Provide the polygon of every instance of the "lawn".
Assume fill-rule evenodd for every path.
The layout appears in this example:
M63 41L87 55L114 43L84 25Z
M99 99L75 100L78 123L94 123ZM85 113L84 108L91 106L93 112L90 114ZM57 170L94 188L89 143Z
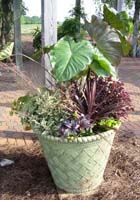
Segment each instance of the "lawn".
M38 27L41 28L41 24L22 24L21 27L21 31L23 35L31 35L34 31L34 29Z

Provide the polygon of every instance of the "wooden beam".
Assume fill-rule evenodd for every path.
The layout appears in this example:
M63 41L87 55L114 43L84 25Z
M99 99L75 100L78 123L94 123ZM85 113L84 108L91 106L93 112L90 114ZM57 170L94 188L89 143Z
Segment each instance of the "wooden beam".
M57 0L41 0L41 4L42 22L42 47L55 44L57 40L57 5ZM51 77L47 71L51 71L51 66L49 58L47 54L45 54L42 58L42 64L45 68L45 82L46 86L50 87L51 86L50 81L52 82L52 78Z
M120 12L126 9L125 5L126 6L125 4L125 0L117 0L117 11Z
M21 70L23 69L23 65L22 50L21 34L21 20L20 22L21 14L21 4L22 0L13 0L14 12L14 35L15 47L16 61L17 69Z

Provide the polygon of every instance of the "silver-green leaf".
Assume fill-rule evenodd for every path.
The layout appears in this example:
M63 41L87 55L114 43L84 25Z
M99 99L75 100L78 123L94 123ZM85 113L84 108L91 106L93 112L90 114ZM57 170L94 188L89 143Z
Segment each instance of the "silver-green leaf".
M107 23L99 19L95 16L92 16L92 21L90 24L85 18L85 23L86 29L88 32L93 41L94 42L95 42L97 47L100 51L111 63L111 64L115 66L119 64L121 59L122 53L122 48L121 44L120 39L117 33L110 29Z
M12 55L14 44L12 41L11 43L7 43L4 47L0 52L0 61L1 61L8 58Z

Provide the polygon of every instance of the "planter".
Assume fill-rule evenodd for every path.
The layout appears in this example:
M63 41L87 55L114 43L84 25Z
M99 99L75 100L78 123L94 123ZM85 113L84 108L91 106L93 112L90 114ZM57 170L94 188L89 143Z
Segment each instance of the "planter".
M54 181L57 187L71 193L79 193L88 192L95 189L100 185L103 180L103 176L109 156L111 148L115 134L115 130L110 130L103 133L95 136L81 137L72 142L68 141L67 139L63 139L56 137L50 136L46 136L45 133L41 134L36 130L34 130L37 134L45 155L46 159Z

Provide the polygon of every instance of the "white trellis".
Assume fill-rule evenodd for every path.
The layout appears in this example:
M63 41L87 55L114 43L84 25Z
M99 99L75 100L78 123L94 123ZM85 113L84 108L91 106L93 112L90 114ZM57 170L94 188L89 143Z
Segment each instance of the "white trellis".
M42 22L42 46L52 45L52 44L56 43L57 39L57 4L57 0L41 0L41 4ZM18 69L22 70L23 66L23 62L21 54L22 54L22 50L21 31L21 24L20 19L21 15L20 10L21 0L13 0L14 6L14 25L15 45L16 63ZM49 59L47 55L44 55L42 59L42 63L44 67L48 70L50 70L50 64ZM47 73L44 73L46 82L46 84L48 84L47 79L49 78Z
M41 0L41 5L42 23L42 46L46 46L55 44L57 40L57 7L56 3L57 4L56 0ZM48 55L46 53L42 58L42 65L45 66L46 71L45 72L45 83L48 87L50 85L48 81L49 80L51 80L51 78L47 72L47 70L51 71L51 67Z

